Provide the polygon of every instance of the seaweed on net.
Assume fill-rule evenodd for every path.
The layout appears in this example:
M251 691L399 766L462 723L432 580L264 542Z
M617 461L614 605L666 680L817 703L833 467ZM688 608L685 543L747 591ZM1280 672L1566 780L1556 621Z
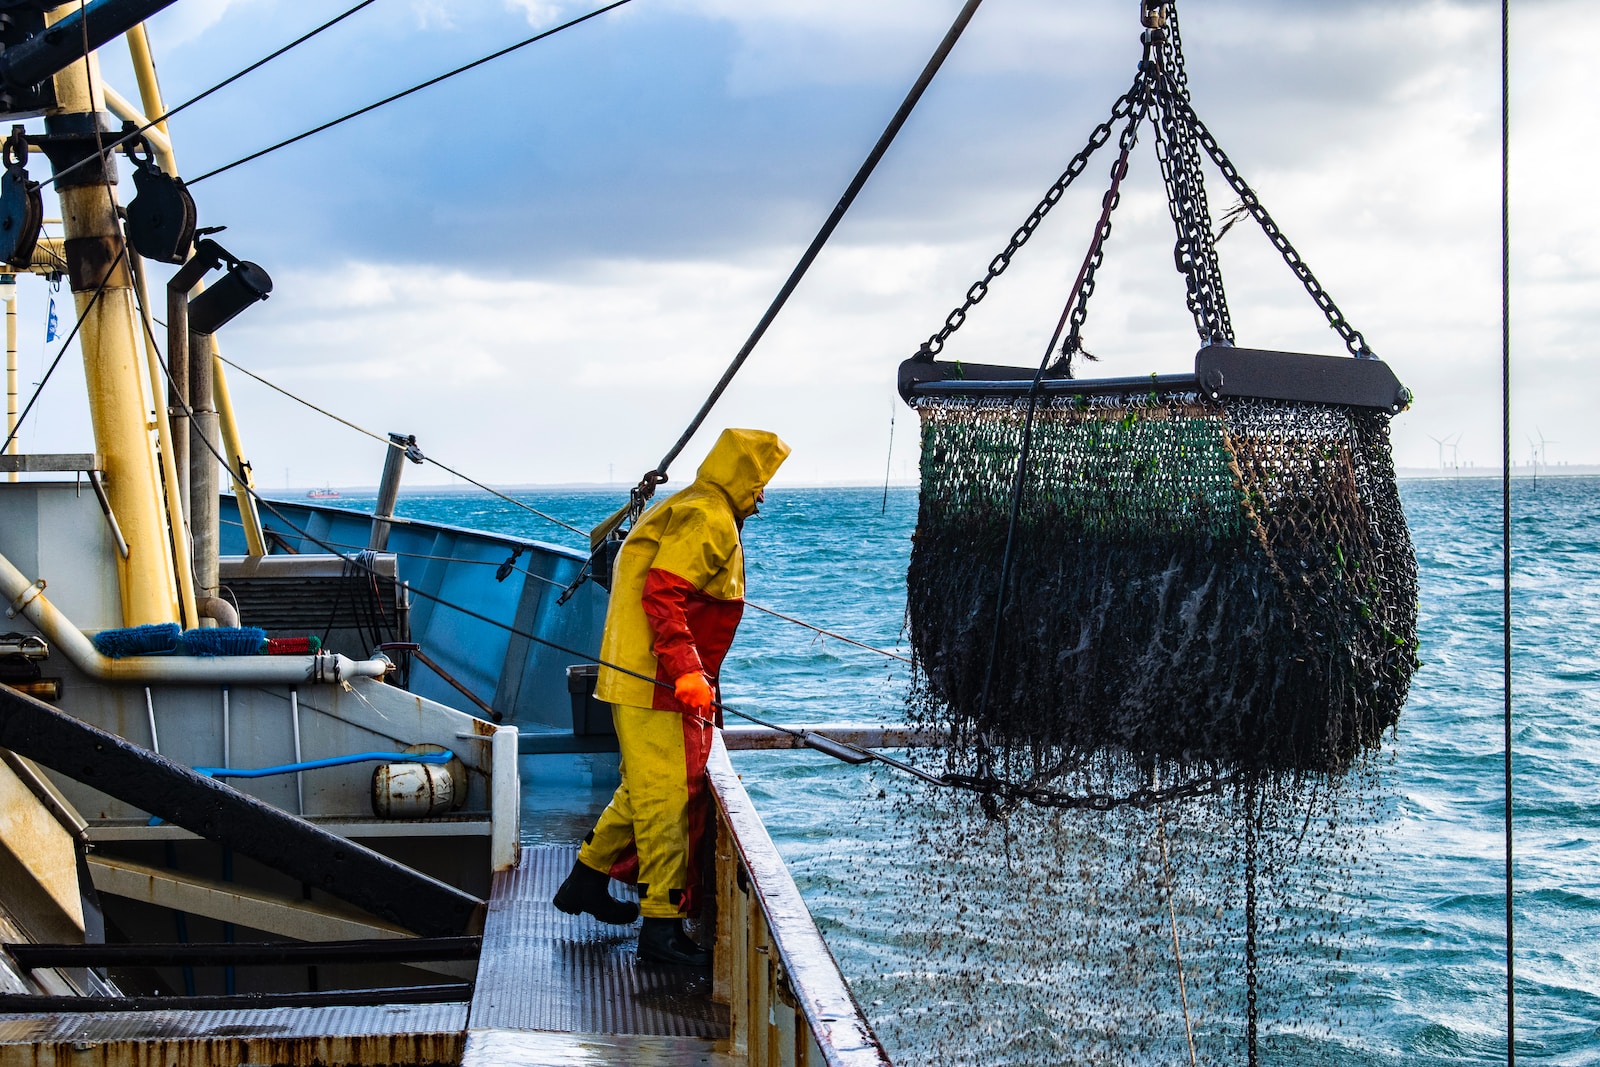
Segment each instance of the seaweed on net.
M1056 397L1038 401L1005 595L1003 626L994 628L997 594L1027 400L921 398L923 484L908 580L908 618L918 677L914 715L949 732L951 768L1038 787L1098 754L1113 753L1133 765L1169 765L1179 773L1341 772L1396 724L1416 662L1416 567L1396 488L1384 414L1323 404L1149 393L1104 397ZM982 696L996 631L995 666L986 701Z

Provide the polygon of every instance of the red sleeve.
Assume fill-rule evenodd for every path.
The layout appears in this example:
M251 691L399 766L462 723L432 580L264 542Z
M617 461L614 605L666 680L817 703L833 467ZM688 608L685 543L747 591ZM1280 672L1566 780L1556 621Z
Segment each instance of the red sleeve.
M680 576L662 568L651 568L647 573L642 596L642 605L652 633L652 650L655 654L666 678L675 680L685 674L704 669L687 620L686 604L689 596L696 592L694 585Z

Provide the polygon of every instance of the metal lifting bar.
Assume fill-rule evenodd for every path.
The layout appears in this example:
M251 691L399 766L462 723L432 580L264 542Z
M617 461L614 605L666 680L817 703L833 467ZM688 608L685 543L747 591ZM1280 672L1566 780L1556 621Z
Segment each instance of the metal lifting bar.
M84 58L86 41L90 52L120 36L172 4L176 0L94 0L62 18L43 32L0 53L0 82L14 89L29 89Z

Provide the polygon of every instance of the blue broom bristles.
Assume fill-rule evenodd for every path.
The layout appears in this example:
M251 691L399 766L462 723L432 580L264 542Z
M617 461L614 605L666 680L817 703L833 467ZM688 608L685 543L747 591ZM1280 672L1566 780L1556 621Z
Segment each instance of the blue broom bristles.
M183 631L180 640L183 652L191 656L252 656L260 653L266 640L266 634L263 629L255 627L217 627Z
M170 654L176 650L180 636L180 627L175 623L157 623L132 627L102 630L90 637L94 647L103 655L116 659L138 656Z

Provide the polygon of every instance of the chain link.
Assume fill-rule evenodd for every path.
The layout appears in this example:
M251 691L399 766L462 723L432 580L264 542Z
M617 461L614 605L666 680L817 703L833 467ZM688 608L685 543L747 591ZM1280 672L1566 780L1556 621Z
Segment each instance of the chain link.
M1174 258L1176 269L1186 277L1186 300L1202 343L1233 342L1233 330L1216 251L1200 156L1193 127L1179 118L1180 107L1187 107L1189 92L1175 5L1168 3L1165 7L1165 28L1151 31L1159 35L1160 72L1156 84L1157 107L1156 148L1167 192L1169 212L1176 231Z
M1120 184L1128 171L1128 156L1137 141L1137 130L1148 112L1150 94L1147 87L1138 109L1130 114L1119 138L1119 156L1111 168L1112 183L1102 203L1103 217L1094 245L1094 249L1070 313L1068 334L1061 347L1060 368L1071 378L1073 356L1080 353L1091 359L1095 358L1082 348L1081 330L1087 319L1088 302L1095 290L1097 270L1104 260L1106 244L1111 234L1111 215L1120 202Z
M984 277L970 287L963 302L948 315L943 325L921 348L924 353L937 356L948 338L963 325L970 310L985 298L991 283L1007 269L1013 256L1022 248L1069 187L1083 172L1093 154L1110 140L1114 125L1131 114L1146 91L1146 73L1141 69L1133 84L1114 104L1110 116L1096 127L1084 148L1077 153L1020 227L1013 234L1006 248L991 260Z
M1248 212L1255 220L1327 319L1331 328L1338 333L1351 353L1359 358L1375 358L1363 335L1347 321L1329 294L1325 291L1303 259L1269 214L1255 192L1244 180L1214 137L1187 102L1183 100L1178 107L1185 121L1195 131L1199 144L1205 150Z

